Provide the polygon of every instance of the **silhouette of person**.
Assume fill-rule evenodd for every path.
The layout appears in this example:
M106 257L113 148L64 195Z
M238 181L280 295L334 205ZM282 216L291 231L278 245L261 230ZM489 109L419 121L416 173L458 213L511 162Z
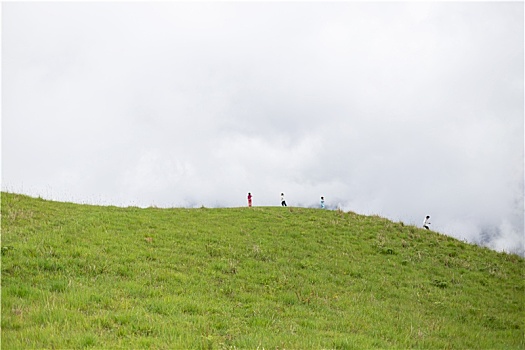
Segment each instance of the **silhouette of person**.
M248 193L247 200L248 198L248 207L252 207L252 197L251 193Z
M321 196L320 205L323 210L325 207L325 201L323 196Z

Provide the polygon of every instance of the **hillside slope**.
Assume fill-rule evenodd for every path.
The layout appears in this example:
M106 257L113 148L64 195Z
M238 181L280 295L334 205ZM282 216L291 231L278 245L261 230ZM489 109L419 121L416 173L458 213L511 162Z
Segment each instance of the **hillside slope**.
M524 274L525 260L519 256L496 252L462 242L446 236L382 219L337 211L296 208L267 207L216 209L146 209L91 206L48 201L2 192L2 349L46 348L155 348L159 349L214 348L286 349L339 348L428 348L525 349Z

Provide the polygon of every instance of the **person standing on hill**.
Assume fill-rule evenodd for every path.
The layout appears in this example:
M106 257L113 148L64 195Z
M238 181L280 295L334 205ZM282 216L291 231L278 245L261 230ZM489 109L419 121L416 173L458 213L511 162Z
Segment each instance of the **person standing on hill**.
M248 207L252 207L252 197L251 193L248 193L247 200L248 198Z
M286 207L287 205L284 197L284 193L281 193L281 206Z
M431 216L427 215L424 220L423 223L423 227L428 230L429 230L429 225L432 224L428 221L430 221L430 217Z
M325 201L323 196L321 196L320 205L322 210L323 209L325 208Z

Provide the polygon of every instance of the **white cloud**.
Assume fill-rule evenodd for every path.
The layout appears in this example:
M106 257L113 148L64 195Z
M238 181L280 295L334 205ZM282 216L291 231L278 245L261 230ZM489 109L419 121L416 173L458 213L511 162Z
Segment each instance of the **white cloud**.
M339 2L197 3L181 2L141 3L3 3L2 188L56 199L119 205L198 206L245 206L247 192L253 193L255 205L279 205L279 192L285 192L291 205L314 206L323 194L329 204L362 213L376 214L418 225L426 214L433 215L433 229L478 243L485 232L493 232L492 248L512 250L523 245L523 3L387 3Z

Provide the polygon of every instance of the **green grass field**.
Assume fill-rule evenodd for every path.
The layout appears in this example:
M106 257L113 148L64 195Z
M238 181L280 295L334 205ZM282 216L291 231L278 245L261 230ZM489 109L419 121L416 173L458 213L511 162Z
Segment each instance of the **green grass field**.
M525 260L520 256L495 252L442 235L374 216L316 209L271 207L208 209L119 208L53 202L2 192L2 265L2 349L297 349L525 349L524 274Z

